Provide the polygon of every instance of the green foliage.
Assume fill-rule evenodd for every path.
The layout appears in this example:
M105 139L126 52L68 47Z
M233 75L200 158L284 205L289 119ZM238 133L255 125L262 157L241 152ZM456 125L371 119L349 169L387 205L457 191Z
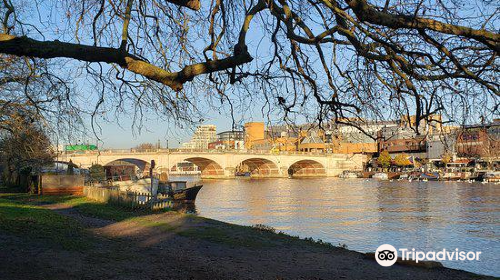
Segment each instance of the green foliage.
M408 166L412 164L411 163L409 159L408 160L408 155L406 153L402 153L397 155L394 160L396 165L400 167Z
M447 151L448 152L443 153L442 157L442 161L444 164L448 164L448 163L452 162L453 158L451 153Z
M89 169L91 179L96 181L100 181L105 179L105 173L104 168L102 165L98 164L93 164Z
M383 167L383 168L387 168L390 167L392 158L391 157L388 151L387 152L386 150L381 152L378 159L377 158L377 163Z

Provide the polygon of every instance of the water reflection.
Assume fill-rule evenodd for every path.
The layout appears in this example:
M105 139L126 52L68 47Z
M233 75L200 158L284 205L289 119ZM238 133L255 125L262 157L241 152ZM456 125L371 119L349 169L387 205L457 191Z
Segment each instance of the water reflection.
M200 215L211 218L241 225L266 224L293 235L318 238L337 244L347 244L350 249L361 251L374 251L380 244L389 243L396 247L423 250L459 249L463 250L482 251L481 260L464 262L444 262L446 266L500 277L500 187L492 184L445 182L383 182L361 179L349 179L319 178L315 179L221 180L203 182L204 186L198 195L196 209Z

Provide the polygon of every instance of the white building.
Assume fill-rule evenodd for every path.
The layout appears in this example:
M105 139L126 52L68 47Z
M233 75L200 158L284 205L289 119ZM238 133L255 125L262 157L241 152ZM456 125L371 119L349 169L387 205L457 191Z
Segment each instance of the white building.
M377 137L378 132L384 129L391 128L397 128L399 123L392 121L363 121L365 120L353 123L359 127L356 127L342 124L338 124L337 127L336 134L341 136L343 142L354 143L372 143L377 142L373 139Z
M208 144L217 140L216 127L215 125L200 125L202 126L198 126L192 137L190 141L182 144L182 149L208 149Z

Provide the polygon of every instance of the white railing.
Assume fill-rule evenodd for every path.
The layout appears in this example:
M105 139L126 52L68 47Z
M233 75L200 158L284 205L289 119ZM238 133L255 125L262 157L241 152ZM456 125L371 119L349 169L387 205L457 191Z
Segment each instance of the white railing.
M276 152L263 150L219 150L215 149L211 150L195 149L104 149L106 150L92 151L63 151L62 154L73 155L79 155L98 154L98 153L102 155L107 154L175 154L240 154L277 155L300 155L321 156L334 155L336 154L318 151L316 152L285 151Z
M162 195L154 196L149 193L141 193L128 191L126 192L120 191L119 188L113 187L111 188L103 187L85 186L83 189L83 194L87 197L94 200L101 202L108 203L115 203L134 209L140 208L159 209L172 208L173 202L171 198Z

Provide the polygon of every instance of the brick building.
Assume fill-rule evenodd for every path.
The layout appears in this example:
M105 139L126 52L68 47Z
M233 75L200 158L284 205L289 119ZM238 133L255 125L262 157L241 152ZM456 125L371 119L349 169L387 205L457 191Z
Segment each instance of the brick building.
M467 126L459 130L456 143L456 152L458 157L471 158L500 158L500 120L496 120L492 123L481 125L475 125Z

